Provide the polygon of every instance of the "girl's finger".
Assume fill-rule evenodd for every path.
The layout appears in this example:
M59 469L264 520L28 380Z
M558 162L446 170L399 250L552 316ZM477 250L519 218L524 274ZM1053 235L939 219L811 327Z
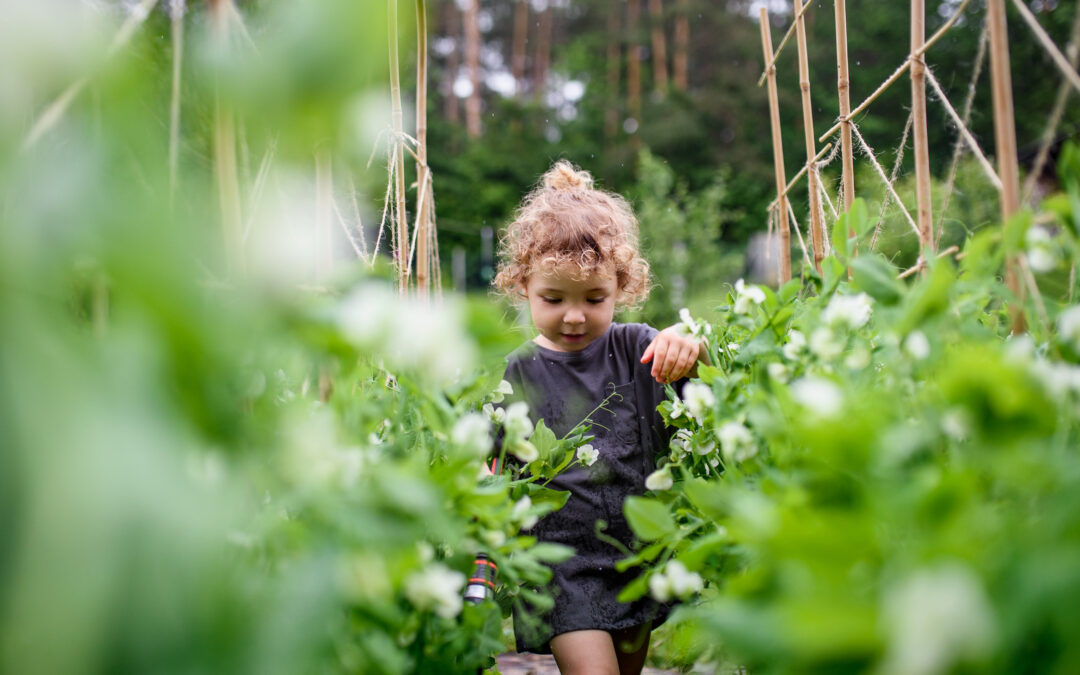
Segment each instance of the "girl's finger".
M668 352L668 344L664 341L659 341L655 346L653 357L653 367L651 373L653 377L658 379L666 365Z
M647 347L643 353L640 360L641 363L647 363L653 358L654 348L656 341L656 337Z

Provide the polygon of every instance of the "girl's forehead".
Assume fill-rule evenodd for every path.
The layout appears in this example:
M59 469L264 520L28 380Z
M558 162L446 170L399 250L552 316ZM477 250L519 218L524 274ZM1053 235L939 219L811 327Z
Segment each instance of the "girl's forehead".
M570 263L556 266L545 266L537 268L530 274L528 282L530 286L567 290L581 290L604 289L608 288L616 283L616 277L614 271L605 266L589 271L582 270L579 266Z

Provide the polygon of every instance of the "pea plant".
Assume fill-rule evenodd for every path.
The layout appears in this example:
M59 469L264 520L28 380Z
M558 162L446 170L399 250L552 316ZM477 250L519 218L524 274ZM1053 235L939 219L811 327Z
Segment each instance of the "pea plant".
M624 511L642 544L622 565L644 569L622 596L684 601L665 630L664 648L670 659L708 672L724 662L774 672L853 670L904 673L1073 669L1078 666L1076 623L1068 619L1080 591L1076 567L1080 527L1080 415L1080 305L1074 304L1080 189L1076 147L1067 149L1060 169L1066 190L1050 199L1043 213L1022 213L997 232L984 231L969 239L959 260L938 259L916 280L904 284L887 260L859 247L870 224L860 201L835 226L833 251L820 276L809 272L776 291L738 282L713 323L684 315L684 328L708 340L711 364L660 408L677 432L648 483L649 496L628 500ZM1012 298L1002 280L1007 257L1015 254L1030 272L1028 297ZM1013 334L1010 313L1026 313L1028 333Z

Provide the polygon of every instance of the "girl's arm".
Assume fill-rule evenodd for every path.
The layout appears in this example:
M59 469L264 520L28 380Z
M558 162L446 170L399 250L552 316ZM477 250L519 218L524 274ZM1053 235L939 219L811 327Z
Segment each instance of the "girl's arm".
M695 376L698 362L709 363L708 353L701 343L691 337L682 335L677 324L660 331L644 351L640 360L642 364L652 362L651 375L661 384L672 382L688 376Z

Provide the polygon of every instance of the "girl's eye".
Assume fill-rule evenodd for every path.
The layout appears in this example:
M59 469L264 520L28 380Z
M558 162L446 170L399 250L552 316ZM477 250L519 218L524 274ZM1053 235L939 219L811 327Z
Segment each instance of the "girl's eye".
M587 301L591 304L599 304L603 303L606 299L606 297L602 297L598 298L589 298Z
M561 300L560 298L546 297L542 297L543 301L548 304L557 304L562 301Z

